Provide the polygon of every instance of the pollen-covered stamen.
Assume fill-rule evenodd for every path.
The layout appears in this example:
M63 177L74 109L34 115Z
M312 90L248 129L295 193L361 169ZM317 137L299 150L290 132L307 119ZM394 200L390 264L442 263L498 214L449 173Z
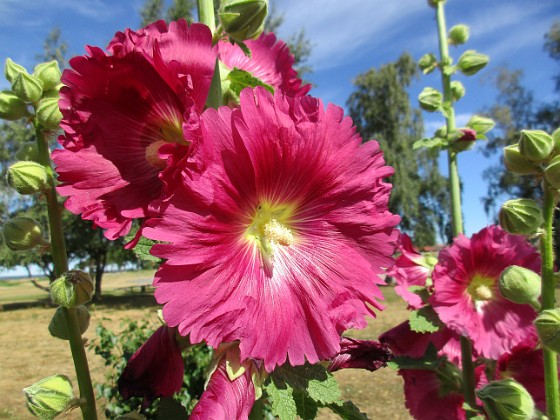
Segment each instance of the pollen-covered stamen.
M294 241L293 235L290 229L285 226L281 224L275 219L271 219L264 227L264 232L265 240L274 243L281 245L286 246L292 245Z
M158 152L159 148L166 142L163 140L160 140L153 142L148 145L145 150L145 155L147 162L155 168L161 170L165 168L166 164L165 160L160 158Z
M294 233L290 227L291 216L293 210L293 206L286 206L270 205L266 203L258 206L254 215L251 223L246 232L246 238L254 242L258 247L264 257L268 259L273 257L275 246L289 246L294 244L295 240Z
M494 295L493 289L495 286L495 281L490 278L478 275L475 275L472 280L470 284L467 288L467 293L471 296L474 301L487 301L493 299Z

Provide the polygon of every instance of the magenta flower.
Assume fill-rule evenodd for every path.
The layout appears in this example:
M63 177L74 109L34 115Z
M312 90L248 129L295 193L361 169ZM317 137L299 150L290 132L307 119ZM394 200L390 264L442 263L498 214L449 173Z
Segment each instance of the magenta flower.
M282 40L277 40L276 36L272 33L263 33L257 40L246 40L245 43L252 53L250 59L238 45L225 41L221 41L218 45L220 61L230 69L237 68L248 72L256 78L289 96L302 96L307 94L311 87L309 84L302 86L302 80L297 77L297 73L293 67L294 61L294 56L290 53L289 48Z
M477 132L475 130L468 128L462 128L458 130L463 134L456 140L459 142L471 142L476 141Z
M162 326L144 343L130 359L118 381L118 390L125 400L134 397L142 397L144 401L143 406L148 406L154 399L162 397L169 397L180 391L183 383L184 366L180 348L175 339L176 329Z
M155 244L151 253L166 260L155 275L156 300L164 305L163 314L168 325L177 326L182 335L190 334L192 342L205 341L216 348L220 343L240 340L241 359L263 359L267 372L288 361L294 366L329 359L340 351L340 334L349 328L365 328L365 315L374 315L373 308L382 308L377 300L383 298L378 286L383 268L391 266L397 233L394 227L400 219L387 210L391 186L383 180L394 172L385 165L378 144L373 141L363 144L350 119L344 117L342 109L331 105L325 110L319 100L309 97L288 98L277 92L274 97L263 88L242 90L239 109L209 109L202 115L201 128L203 139L197 152L207 167L197 172L186 170L174 195L163 207L161 216L147 221L144 235L167 244Z
M158 151L162 145L168 144L167 154L184 156L188 153L191 140L185 136L183 126L192 112L202 111L213 73L216 56L211 44L211 33L205 25L194 24L189 27L184 20L166 27L162 21L138 32L128 31L124 34L117 34L110 47L114 55L108 55L99 48L87 47L88 55L73 58L70 62L72 68L63 72L60 106L63 117L61 125L65 133L58 139L63 148L52 153L61 184L57 189L60 194L67 197L65 208L107 230L105 234L110 240L128 234L133 219L145 217L150 201L162 197L164 186L158 175L167 167L167 158L162 158Z
M388 361L392 359L393 355L386 344L371 340L359 340L348 337L341 337L341 350L331 361L328 368L331 372L347 368L356 368L365 369L370 371L374 371L386 366Z
M470 338L477 353L486 358L498 359L500 355L510 351L516 345L523 341L530 333L536 313L529 305L522 305L510 302L501 295L497 285L501 272L507 267L513 264L539 271L540 257L536 250L521 236L508 234L497 226L489 226L473 236L469 239L461 234L450 247L441 251L439 255L439 261L433 272L434 292L431 298L431 303L442 321L450 328L460 334Z

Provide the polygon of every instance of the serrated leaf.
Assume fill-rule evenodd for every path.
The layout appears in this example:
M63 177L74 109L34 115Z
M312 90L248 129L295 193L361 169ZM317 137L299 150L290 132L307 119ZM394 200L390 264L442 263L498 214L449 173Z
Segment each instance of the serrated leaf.
M397 356L386 364L393 369L408 369L429 370L435 370L438 364L436 360L432 360L427 358L421 358L417 359L406 356Z
M431 138L423 138L418 140L414 142L412 146L413 150L416 150L423 147L429 149L439 147L445 147L446 145L446 140L442 138L438 137L433 137Z
M427 287L415 285L414 285L407 287L410 292L415 294L419 296L424 304L428 303L431 295Z
M270 93L274 93L274 88L271 86L263 82L259 79L253 76L249 72L236 68L235 68L228 74L227 79L230 83L230 89L238 96L242 90L247 87L252 87L261 86L268 90Z
M336 414L340 416L344 420L361 420L368 419L367 415L359 410L359 409L355 404L350 401L346 401L341 405L332 404L327 406L329 408Z
M431 306L427 305L420 309L411 311L409 318L410 329L415 332L424 333L432 333L438 331L442 324L437 314Z
M303 420L310 420L314 419L317 415L318 408L318 404L310 398L306 392L302 391L294 390L294 399L296 403L297 413L299 417Z
M297 414L297 409L296 402L293 395L293 388L288 385L284 382L277 379L272 376L270 376L268 381L264 384L264 389L272 406L272 414L280 418L280 420L294 420Z
M155 243L156 242L145 237L141 237L137 244L133 249L133 251L139 259L146 261L155 262L161 262L161 259L150 254L150 250Z
M187 420L188 418L187 412L180 402L176 400L171 397L170 397L160 399L160 404L156 412L156 419L161 420Z

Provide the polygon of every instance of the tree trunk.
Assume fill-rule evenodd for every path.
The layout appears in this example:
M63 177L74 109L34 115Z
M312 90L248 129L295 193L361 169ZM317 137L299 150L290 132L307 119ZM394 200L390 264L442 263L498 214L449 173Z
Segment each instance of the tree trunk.
M96 259L95 282L95 290L94 301L100 301L102 297L101 287L102 279L104 272L107 260L107 255L105 252Z

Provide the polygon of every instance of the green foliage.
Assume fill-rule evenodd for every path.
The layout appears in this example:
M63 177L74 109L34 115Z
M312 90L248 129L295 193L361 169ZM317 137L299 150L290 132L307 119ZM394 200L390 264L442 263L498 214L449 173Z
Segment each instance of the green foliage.
M142 404L142 398L134 398L124 401L118 392L117 381L129 360L139 347L152 335L156 328L153 324L146 320L137 321L127 320L121 324L122 331L117 333L100 324L96 329L97 337L93 343L95 353L103 358L106 366L111 368L103 384L96 384L97 396L105 399L105 414L110 420L126 413L139 410ZM184 354L185 372L181 392L173 398L180 403L190 413L203 391L206 378L205 371L210 362L212 355L211 349L204 345L196 345L189 348ZM156 400L147 408L140 411L149 419L155 419L167 412L177 412L179 407L173 402L161 400ZM156 414L159 409L164 410Z
M163 18L163 14L164 0L146 0L140 12L141 17L141 21L140 26L144 27L154 22Z
M431 333L435 332L439 330L442 324L437 314L432 307L428 305L420 309L411 311L409 316L410 330L421 333Z
M273 87L263 82L259 79L252 76L249 72L235 68L228 74L227 78L230 82L230 88L238 97L241 91L241 90L247 87L252 87L261 86L268 90L269 92L274 93Z

